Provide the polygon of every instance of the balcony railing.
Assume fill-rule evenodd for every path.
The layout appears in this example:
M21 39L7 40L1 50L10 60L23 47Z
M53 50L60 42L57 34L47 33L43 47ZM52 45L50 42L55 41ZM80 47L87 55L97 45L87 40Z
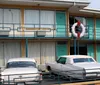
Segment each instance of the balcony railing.
M21 24L15 23L14 24L10 23L0 23L0 38L71 38L73 37L71 32L68 33L67 26L68 28L68 26L64 24L65 25L59 24L24 24L22 27ZM89 38L90 34L89 36L90 29L89 31L89 26L85 26L86 28L86 32L84 38Z

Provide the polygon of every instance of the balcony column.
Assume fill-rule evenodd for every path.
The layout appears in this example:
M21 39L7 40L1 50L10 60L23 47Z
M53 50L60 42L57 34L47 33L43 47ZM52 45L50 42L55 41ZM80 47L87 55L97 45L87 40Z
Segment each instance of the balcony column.
M66 13L66 17L67 15L66 20L66 27L67 33L67 37L69 37L69 11L67 9Z
M25 40L23 40L25 39L21 40L21 57L25 57Z
M21 28L22 32L21 30L21 36L24 36L24 8L21 8ZM25 40L21 40L21 57L25 57Z
M67 33L66 31L67 35L65 36L69 37L69 11L67 9L66 13L66 17L67 15L66 20L66 27ZM67 44L67 48L68 48L67 54L70 55L70 39L69 39Z
M22 34L21 32L22 36L26 35L24 33L24 8L21 8L21 28L22 32L21 30Z

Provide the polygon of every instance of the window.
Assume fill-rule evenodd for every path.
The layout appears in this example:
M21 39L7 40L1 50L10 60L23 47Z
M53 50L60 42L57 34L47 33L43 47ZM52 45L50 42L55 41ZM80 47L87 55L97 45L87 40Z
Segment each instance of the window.
M56 62L63 64L65 64L67 59L68 58L60 57L58 61Z
M24 67L36 67L36 66L35 62L23 61L17 61L15 62L11 62L7 63L7 68L11 68Z
M95 61L91 58L75 58L73 59L74 63L80 63L89 62L93 62Z

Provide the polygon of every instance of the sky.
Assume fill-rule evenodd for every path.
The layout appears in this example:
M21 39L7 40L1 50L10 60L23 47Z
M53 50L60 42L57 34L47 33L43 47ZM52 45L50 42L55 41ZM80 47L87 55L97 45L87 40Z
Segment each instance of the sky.
M91 8L100 9L100 0L89 0L90 2L90 3L88 7Z

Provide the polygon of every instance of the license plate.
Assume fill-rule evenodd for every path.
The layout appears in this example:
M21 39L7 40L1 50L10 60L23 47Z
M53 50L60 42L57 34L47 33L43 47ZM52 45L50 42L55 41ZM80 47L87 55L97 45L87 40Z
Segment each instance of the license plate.
M23 83L17 83L17 85L26 85Z

